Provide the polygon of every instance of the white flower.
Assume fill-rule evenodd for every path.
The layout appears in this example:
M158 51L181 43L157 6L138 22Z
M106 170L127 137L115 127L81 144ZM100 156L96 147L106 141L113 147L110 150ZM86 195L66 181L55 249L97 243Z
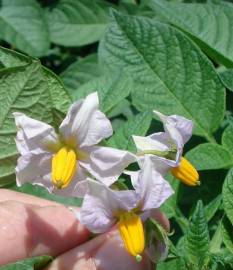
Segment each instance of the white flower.
M129 253L139 259L144 250L145 244L144 233L142 221L150 216L150 210L159 208L173 193L173 191L169 184L154 168L150 158L144 162L142 170L135 172L126 172L131 176L132 184L135 190L131 190L115 191L104 185L90 179L78 183L80 189L88 191L84 197L84 198L81 210L77 215L81 222L83 224L91 231L97 233L102 233L107 231L115 224L117 224L118 229L123 240L126 248Z
M196 170L189 161L182 157L183 149L184 145L190 138L192 134L193 125L192 121L185 118L181 116L176 115L166 116L159 112L155 111L154 112L160 119L163 123L165 132L155 133L147 137L133 136L134 141L138 151L139 160L139 164L143 164L145 156L149 156L153 163L155 167L160 173L165 174L170 170L176 178L180 179L180 180L189 185L199 185L199 176Z
M18 160L16 171L17 184L21 185L26 182L45 186L48 190L52 191L55 186L57 193L69 194L74 190L77 180L83 180L90 175L110 186L114 182L115 182L124 169L131 163L135 161L134 155L126 151L106 147L98 146L100 141L112 135L112 129L110 121L107 118L99 109L99 102L97 92L87 96L84 100L80 100L74 103L70 108L65 118L59 128L59 134L55 132L54 128L47 124L28 117L21 113L13 113L18 131L16 138L17 149L21 155Z

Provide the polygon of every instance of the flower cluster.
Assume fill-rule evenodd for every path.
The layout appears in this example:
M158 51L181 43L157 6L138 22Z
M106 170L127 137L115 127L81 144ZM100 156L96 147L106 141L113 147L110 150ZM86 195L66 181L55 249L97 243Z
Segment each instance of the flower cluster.
M182 155L184 145L191 137L193 125L191 121L178 115L166 116L154 110L154 114L163 122L165 132L155 133L147 137L132 136L137 148L137 153L101 146L100 142L112 135L111 123L99 109L99 102L97 92L88 95L84 100L76 101L70 108L57 133L54 128L47 124L28 117L21 113L14 113L15 120L18 131L16 138L17 149L21 155L18 160L16 171L16 179L19 186L27 182L44 186L51 192L57 193L66 196L74 196L83 197L83 203L81 209L77 214L78 219L91 231L95 233L102 233L108 231L112 226L116 225L124 243L126 250L139 261L145 248L145 240L143 223L150 215L151 210L159 208L173 193L171 186L164 178L165 174L169 171L177 178L189 185L199 185L199 176L195 169ZM114 190L112 186L116 186L118 178L123 173L130 175L133 190ZM126 166L138 161L140 171L125 171Z

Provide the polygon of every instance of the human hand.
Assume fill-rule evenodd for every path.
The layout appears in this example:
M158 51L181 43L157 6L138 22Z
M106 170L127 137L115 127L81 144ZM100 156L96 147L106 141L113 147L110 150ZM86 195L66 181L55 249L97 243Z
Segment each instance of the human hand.
M0 265L5 264L29 257L43 255L49 255L57 257L45 270L61 270L65 269L78 270L105 270L109 269L114 270L125 270L127 269L142 270L150 269L150 264L146 257L139 263L131 256L127 253L119 236L117 231L113 230L88 241L90 235L88 231L80 224L71 211L64 206L57 203L32 196L8 190L0 189L0 237L1 241L0 250ZM154 211L154 217L167 229L169 229L169 223L165 216L159 211Z

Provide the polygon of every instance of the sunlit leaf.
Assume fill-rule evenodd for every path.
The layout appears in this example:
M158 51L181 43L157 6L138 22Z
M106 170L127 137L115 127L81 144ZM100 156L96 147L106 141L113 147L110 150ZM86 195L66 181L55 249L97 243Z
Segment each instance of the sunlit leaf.
M219 195L215 198L207 205L204 208L204 210L207 222L211 220L214 216L218 210L222 202L222 198L221 194Z
M233 156L233 125L229 125L224 131L222 135L222 144Z
M99 0L60 0L56 6L50 10L47 15L49 26L51 41L57 44L68 46L81 46L95 42L99 40L103 33L106 28L108 20L108 13L109 3Z
M223 201L224 209L227 215L227 216L233 225L233 169L231 169L228 173L224 182L223 189L222 194L223 192Z
M16 165L17 152L14 140L16 132L16 128L12 112L23 112L29 116L49 123L53 123L53 108L65 113L70 105L70 99L59 78L52 72L46 69L36 60L22 57L12 51L6 50L0 48L0 59L5 59L1 62L9 68L0 69L0 82L1 86L0 91L0 171L0 178L13 177L14 169ZM19 65L21 57L23 61L21 66ZM11 67L16 64L18 67Z
M97 55L95 54L91 54L86 57L82 59L77 60L69 66L60 74L61 78L70 94L73 96L75 96L74 92L77 91L78 87L101 75L101 69L99 65L98 66Z
M186 156L193 165L199 170L208 170L213 169L228 168L232 166L233 166L233 154L227 150L228 149L218 144L204 143L206 144L201 144L189 151L186 155Z
M167 3L166 1L156 0L151 0L149 6L161 16L161 15L173 25L181 29L197 42L208 55L218 62L218 61L228 66L233 66L233 45L232 41L233 31L233 22L232 20L233 8L232 4L221 1L217 4L210 3L206 4L194 3L190 4L180 3Z
M123 70L133 78L136 85L132 97L133 104L140 110L156 109L166 114L178 114L183 115L193 120L195 124L195 133L205 136L209 141L213 141L211 134L220 124L222 120L225 106L224 104L225 96L224 89L219 79L213 66L204 54L183 34L179 31L167 25L153 21L149 19L141 17L129 17L116 12L112 12L112 21L101 43L99 50L99 54L102 61L110 66L116 66L120 69Z
M45 19L43 11L37 1L31 0L2 0L0 10L0 38L8 42L20 50L30 55L35 56L41 56L46 55L49 48L50 43L48 29Z
M90 93L94 91L97 91L99 95L101 109L105 112L107 112L114 108L118 104L125 98L127 97L134 88L134 86L131 79L126 76L120 71L113 74L107 73L98 78L92 80L86 83L81 86L74 92L72 96L74 100L78 99L83 98Z
M219 73L220 78L225 86L227 88L232 91L233 91L233 69L229 69L225 71L220 73L220 75Z
M195 265L199 266L201 270L201 267L205 261L208 255L209 245L209 235L208 228L202 202L198 201L196 208L192 216L192 218L190 222L189 228L185 237L185 248L186 254L189 259L189 261Z
M232 235L233 230L233 226L227 218L223 218L225 219L223 220L221 230L222 228L222 235L223 241L229 251L233 254L233 233Z
M152 118L152 114L149 112L145 112L137 115L131 118L123 124L121 126L108 141L108 145L112 147L117 147L117 148L130 150L136 152L136 148L132 139L132 135L138 135L142 136L146 134L147 130L149 129Z

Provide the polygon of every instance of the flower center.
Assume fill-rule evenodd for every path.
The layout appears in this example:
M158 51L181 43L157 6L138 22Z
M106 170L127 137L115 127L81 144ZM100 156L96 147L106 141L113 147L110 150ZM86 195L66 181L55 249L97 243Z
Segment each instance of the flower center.
M74 150L68 147L64 146L53 156L52 161L52 182L55 187L59 189L61 189L67 187L71 181L75 173L77 166L77 156Z
M118 227L121 237L123 240L126 250L133 256L135 256L137 261L141 261L142 258L141 253L143 252L145 245L145 240L143 227L142 222L139 216L132 212L124 212L124 213L120 215L120 219L118 223Z
M172 169L171 171L173 175L174 176L179 179L186 184L191 186L200 185L199 176L198 172L197 171L193 165L186 159L182 157L179 166Z

